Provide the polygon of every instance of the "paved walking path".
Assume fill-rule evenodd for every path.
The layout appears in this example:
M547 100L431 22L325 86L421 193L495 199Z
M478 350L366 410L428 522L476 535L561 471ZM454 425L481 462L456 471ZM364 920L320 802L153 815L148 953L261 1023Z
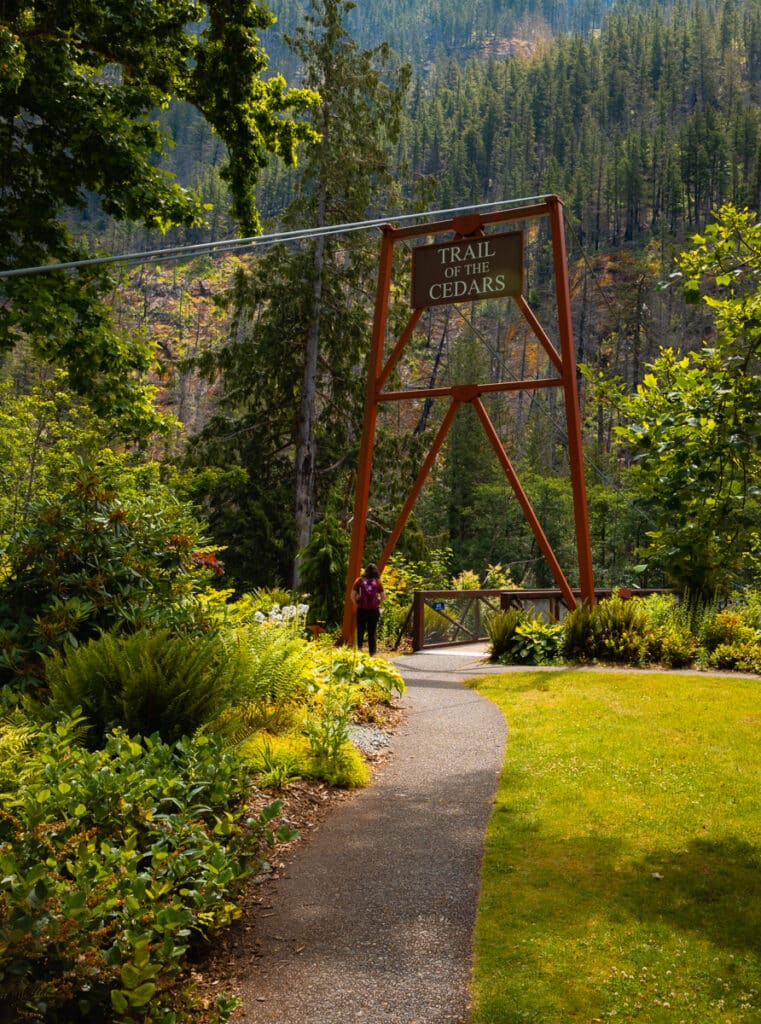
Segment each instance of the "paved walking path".
M272 915L256 922L264 955L239 982L244 1005L238 1020L254 1024L467 1024L472 943L484 834L504 754L506 727L500 710L461 684L482 669L483 647L411 655L395 660L408 685L405 722L393 737L393 756L369 788L339 806L295 858L277 886Z

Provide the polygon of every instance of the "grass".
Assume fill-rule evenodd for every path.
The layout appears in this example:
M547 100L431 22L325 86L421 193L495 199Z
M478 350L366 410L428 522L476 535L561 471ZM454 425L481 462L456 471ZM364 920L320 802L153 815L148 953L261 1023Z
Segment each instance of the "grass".
M568 670L557 672L525 672L479 678L470 684L504 710L509 728L506 760L487 837L475 946L473 1024L560 1024L606 1022L621 1024L757 1024L761 1021L761 793L758 752L761 739L761 680L739 678Z

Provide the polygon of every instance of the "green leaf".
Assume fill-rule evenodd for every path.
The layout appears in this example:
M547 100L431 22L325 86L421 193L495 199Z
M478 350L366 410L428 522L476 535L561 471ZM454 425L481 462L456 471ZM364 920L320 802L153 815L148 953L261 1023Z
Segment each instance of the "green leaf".
M150 982L146 982L129 993L129 1001L131 1006L135 1008L140 1008L145 1006L151 999L156 989L155 983Z
M126 963L122 966L120 974L122 982L126 989L136 989L143 981L144 977L139 969L135 967L132 963Z
M117 1014L125 1014L129 1009L128 993L118 989L112 989L110 994L112 1007Z

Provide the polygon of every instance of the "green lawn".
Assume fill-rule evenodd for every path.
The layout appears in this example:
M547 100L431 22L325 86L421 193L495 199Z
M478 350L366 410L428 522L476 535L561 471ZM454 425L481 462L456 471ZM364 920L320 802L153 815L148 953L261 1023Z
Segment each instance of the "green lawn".
M569 1024L573 1022L635 1022L641 1024L761 1024L761 680L704 676L570 670L554 672L529 671L479 678L470 684L504 710L509 730L505 764L487 839L475 949L473 1024Z

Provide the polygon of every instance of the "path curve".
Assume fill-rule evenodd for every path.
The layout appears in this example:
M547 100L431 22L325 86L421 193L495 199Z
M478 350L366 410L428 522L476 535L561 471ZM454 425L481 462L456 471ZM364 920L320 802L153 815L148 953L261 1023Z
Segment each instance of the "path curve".
M472 962L472 940L485 831L504 755L506 728L501 711L461 683L476 673L482 654L474 650L468 654L417 654L395 660L408 685L405 721L393 738L393 756L370 787L336 808L317 834L300 850L276 885L272 915L255 923L263 956L254 962L247 977L237 979L244 1006L235 1019L250 1024L465 1024L469 1018L469 985Z

